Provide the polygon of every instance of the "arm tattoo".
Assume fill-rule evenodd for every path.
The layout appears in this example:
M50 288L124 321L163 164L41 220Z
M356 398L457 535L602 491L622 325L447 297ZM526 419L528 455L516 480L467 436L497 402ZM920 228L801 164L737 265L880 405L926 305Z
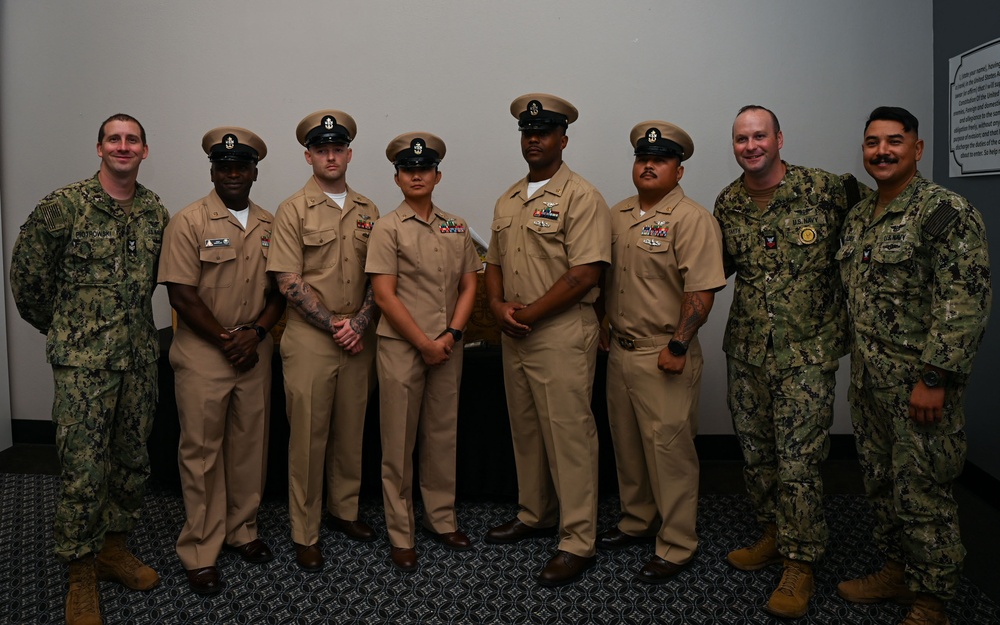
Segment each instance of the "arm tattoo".
M710 308L706 304L702 297L700 292L687 292L683 294L679 324L674 334L674 339L681 341L690 341L707 319Z
M349 323L353 331L359 335L363 334L365 331L374 320L379 311L375 303L373 289L370 281L366 287L364 298L362 305L358 311L351 319Z
M303 280L301 275L293 273L277 273L276 277L280 291L285 297L289 305L299 312L310 324L326 332L332 332L333 314L324 306L308 283Z

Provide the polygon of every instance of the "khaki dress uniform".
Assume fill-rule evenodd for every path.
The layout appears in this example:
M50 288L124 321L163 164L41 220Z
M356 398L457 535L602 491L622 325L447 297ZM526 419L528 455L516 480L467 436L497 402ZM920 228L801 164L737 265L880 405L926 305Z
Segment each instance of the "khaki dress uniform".
M608 415L615 449L622 513L619 530L632 536L656 533L656 556L679 565L692 559L698 544L696 529L699 463L694 443L703 359L697 335L690 340L684 371L679 375L666 374L657 368L658 356L674 335L684 292L717 290L726 284L722 260L722 237L718 224L705 208L686 197L678 185L651 210L640 216L638 196L629 197L612 208L612 265L607 274L607 312L613 329L607 373Z
M418 443L420 487L424 508L424 525L438 535L457 531L455 508L457 420L463 358L462 343L456 343L448 361L434 368L425 364L420 353L383 316L378 325L377 371L379 377L383 496L390 543L395 547L414 548L415 532L412 491L414 446ZM476 272L482 267L465 221L434 206L431 222L424 222L405 201L396 210L379 221L373 229L366 269L369 274L397 275L397 295L421 330L431 339L439 337L450 325L458 298L458 284L463 274Z
M518 339L502 336L504 378L518 480L520 521L532 527L545 527L560 523L560 550L587 558L595 553L597 492L597 431L590 405L599 329L593 305L599 290L595 288L569 309L535 324L528 336ZM505 300L529 303L538 299L572 266L611 261L610 218L607 205L598 190L563 164L548 182L529 199L525 177L505 192L496 203L486 262L502 267Z
M183 566L189 570L213 566L224 543L239 546L257 539L256 519L266 473L266 453L270 406L272 339L268 333L258 346L259 363L246 372L235 371L223 354L180 319L168 357L175 373L175 390L181 429L179 464L187 519L175 547ZM275 286L265 272L273 215L251 201L245 230L214 192L183 209L172 219L165 232L158 281L197 287L198 295L222 326L228 328L254 324L262 312L267 296Z
M287 324L280 343L290 428L289 453L289 513L293 541L304 546L318 543L324 475L329 488L327 509L332 515L348 521L357 519L362 465L362 442L367 402L375 381L373 373L374 351L373 333L366 332L363 351L353 356L338 346L329 334L313 326L290 305ZM366 283L365 264L370 232L380 213L372 201L349 188L343 209L336 205L312 177L301 190L284 201L277 210L267 270L273 273L289 272L299 274L331 312L346 318L356 313L363 303Z

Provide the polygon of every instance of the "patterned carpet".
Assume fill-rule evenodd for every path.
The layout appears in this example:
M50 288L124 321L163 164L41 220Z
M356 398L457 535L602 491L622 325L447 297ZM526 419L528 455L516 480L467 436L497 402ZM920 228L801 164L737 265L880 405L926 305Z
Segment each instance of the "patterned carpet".
M421 569L411 576L398 573L390 566L380 504L364 504L363 515L381 534L381 542L360 545L323 529L321 540L328 563L321 574L305 574L295 564L287 531L287 511L282 501L266 501L259 518L263 536L276 552L276 560L260 567L246 564L231 554L223 554L218 563L229 587L216 597L202 598L190 593L173 547L184 517L181 497L170 491L149 492L142 520L130 542L137 554L161 574L162 584L149 593L132 592L107 582L100 586L105 623L208 624L214 623L457 624L742 624L781 623L761 610L780 575L780 566L752 573L736 572L723 559L728 550L755 540L758 533L745 496L711 495L701 498L699 522L701 545L695 562L672 583L654 588L630 579L652 554L652 547L637 547L599 556L598 564L578 584L558 589L545 589L535 584L535 577L555 547L555 538L502 547L477 542L472 552L451 553L424 535L418 538ZM51 521L59 484L52 476L0 474L0 624L62 623L66 573L52 555ZM881 565L870 544L871 517L861 496L829 496L827 514L831 524L831 550L817 571L817 593L806 617L794 623L896 625L905 611L897 605L855 606L840 600L833 591L837 582ZM1000 609L976 587L965 581L948 610L954 625L1000 624ZM458 510L461 527L477 540L488 528L509 519L515 508L508 504L463 503ZM599 512L602 529L615 522L617 499L603 500Z

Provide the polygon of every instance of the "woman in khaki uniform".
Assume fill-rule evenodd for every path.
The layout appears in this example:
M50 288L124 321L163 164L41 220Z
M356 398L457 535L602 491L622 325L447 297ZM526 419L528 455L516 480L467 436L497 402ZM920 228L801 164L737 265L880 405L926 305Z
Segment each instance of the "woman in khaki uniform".
M451 550L470 550L471 540L457 528L455 508L457 413L463 360L462 333L473 308L476 286L476 272L482 267L465 221L434 206L431 193L442 176L436 167L446 152L443 140L429 133L407 133L394 138L385 153L396 169L395 180L405 198L397 209L377 222L371 236L366 267L382 317L378 326L377 370L379 375L383 497L393 565L407 573L417 569L412 491L414 446L420 442L420 485L424 508L424 525L435 539Z

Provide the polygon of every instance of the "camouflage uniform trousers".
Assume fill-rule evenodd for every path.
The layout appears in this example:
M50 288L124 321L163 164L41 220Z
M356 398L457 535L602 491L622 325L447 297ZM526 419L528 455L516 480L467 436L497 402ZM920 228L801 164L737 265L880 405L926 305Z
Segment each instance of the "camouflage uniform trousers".
M865 487L875 518L874 539L877 547L887 558L905 563L907 582L911 590L932 594L945 600L954 598L966 552L961 542L957 505L952 492L952 482L961 474L965 461L967 448L962 401L964 385L947 386L942 421L935 425L919 425L908 417L910 385L902 384L888 388L874 388L869 382L863 389L851 384L849 398L857 446L860 457Z
M56 444L61 466L62 493L56 507L54 528L56 556L66 560L80 557L101 550L106 532L130 532L136 524L143 501L146 480L149 474L149 459L146 443L151 430L157 399L157 366L155 361L123 371L106 370L54 365L55 395L52 420L56 423Z
M823 487L819 466L829 453L829 430L832 424L835 381L835 373L839 365L838 361L778 369L770 347L760 368L732 357L728 358L728 403L746 464L744 475L749 496L761 524L775 523L778 529L777 542L779 551L787 558L813 563L823 555L829 532L823 510Z

